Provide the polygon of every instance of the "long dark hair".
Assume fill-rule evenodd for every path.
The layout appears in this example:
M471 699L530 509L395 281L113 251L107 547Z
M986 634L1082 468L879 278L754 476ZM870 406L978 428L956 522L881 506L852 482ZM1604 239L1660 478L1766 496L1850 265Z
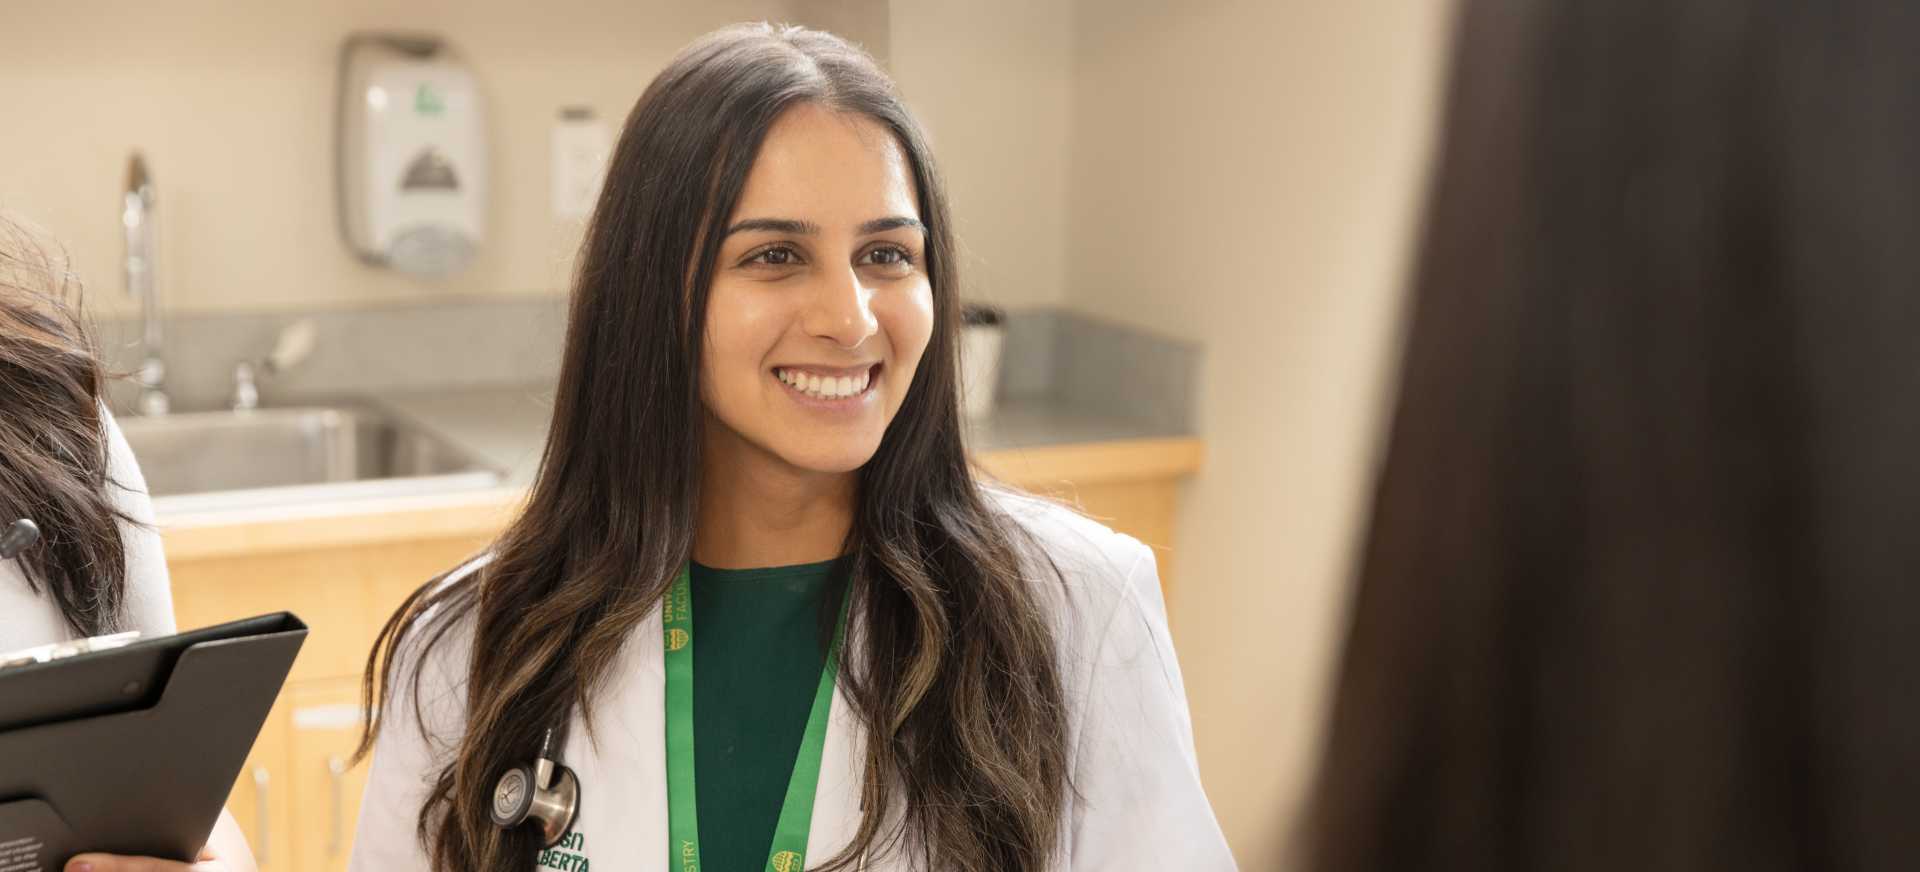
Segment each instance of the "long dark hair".
M699 367L709 285L725 227L766 132L782 112L805 101L872 118L892 132L910 161L927 234L926 258L935 304L934 331L901 410L859 478L859 505L850 538L854 652L839 677L867 732L862 824L849 850L823 868L841 868L898 847L938 861L941 868L989 872L1042 869L1054 855L1067 787L1065 716L1053 638L1036 601L1015 526L981 497L963 449L956 388L957 283L951 222L926 141L884 75L865 53L824 32L759 24L724 29L687 47L646 89L628 119L582 249L551 432L527 508L492 547L493 561L457 583L421 589L389 622L368 665L366 700L391 698L395 654L429 608L441 607L449 620L431 620L423 650L439 642L457 618L470 617L475 631L468 674L465 734L451 763L439 773L418 824L440 870L511 870L532 861L534 846L526 829L505 833L488 821L489 786L502 769L533 754L554 713L577 707L591 722L594 694L639 621L650 613L692 548L701 457Z
M1912 166L1920 150L1920 11L1907 2L1713 2L1706 0L1469 2L1461 19L1444 144L1431 200L1391 441L1376 498L1309 831L1313 867L1324 869L1790 870L1914 868L1911 798L1920 790L1920 540L1912 526L1920 496L1920 196Z
M86 636L115 631L123 624L126 581L121 522L132 522L120 513L112 501L108 444L101 412L104 375L79 307L79 285L68 268L65 253L20 223L0 215L0 525L27 516L40 528L40 541L16 559L31 591L51 598L74 635Z

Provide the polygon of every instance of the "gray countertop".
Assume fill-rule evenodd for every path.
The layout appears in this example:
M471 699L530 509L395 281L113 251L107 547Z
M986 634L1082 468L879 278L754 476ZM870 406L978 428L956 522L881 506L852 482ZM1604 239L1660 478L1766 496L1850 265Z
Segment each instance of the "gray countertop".
M400 417L451 442L505 473L507 485L523 486L531 482L539 462L552 409L552 386L492 387L377 393L371 399ZM1144 417L1138 419L1079 409L1059 398L1014 398L1000 405L990 417L970 424L969 445L978 452L1050 445L1192 435Z

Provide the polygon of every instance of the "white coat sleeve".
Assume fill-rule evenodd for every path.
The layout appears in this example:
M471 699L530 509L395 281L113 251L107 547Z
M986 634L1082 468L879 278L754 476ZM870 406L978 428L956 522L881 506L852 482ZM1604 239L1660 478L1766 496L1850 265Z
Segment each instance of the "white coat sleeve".
M1074 759L1075 787L1080 793L1071 826L1073 870L1145 869L1234 870L1236 866L1202 787L1182 677L1175 657L1151 550L1129 539L1137 554L1091 659Z
M464 728L465 664L469 636L456 626L437 644L424 661L418 659L418 646L434 629L428 615L417 622L396 663L394 689L382 711L383 719L373 747L368 778L363 795L349 867L354 872L397 872L430 869L429 853L416 831L421 809L440 770L452 757ZM416 662L422 670L417 685L409 677Z
M155 526L155 514L144 477L123 432L109 412L103 406L100 412L108 448L108 490L110 501L123 517L118 523L123 541L126 591L125 600L125 629L138 630L147 637L173 634L176 630L169 575L159 534Z

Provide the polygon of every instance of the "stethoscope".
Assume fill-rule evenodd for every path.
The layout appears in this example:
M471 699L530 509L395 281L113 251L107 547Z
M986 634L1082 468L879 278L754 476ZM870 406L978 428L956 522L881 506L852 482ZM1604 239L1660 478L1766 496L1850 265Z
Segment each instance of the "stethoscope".
M543 735L540 751L532 765L517 765L510 768L498 779L492 795L491 818L497 826L510 829L531 819L539 824L543 847L549 848L558 843L570 829L579 809L579 783L574 773L555 759L553 728L548 728Z
M0 535L0 561L13 560L39 540L39 529L31 519L21 518L12 522Z

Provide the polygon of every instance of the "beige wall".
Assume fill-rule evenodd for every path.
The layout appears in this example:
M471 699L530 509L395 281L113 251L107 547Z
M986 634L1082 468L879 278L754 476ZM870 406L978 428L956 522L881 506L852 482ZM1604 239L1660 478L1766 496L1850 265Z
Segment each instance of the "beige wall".
M962 227L967 293L1021 309L1065 301L1066 156L1069 145L1072 17L1070 2L884 0L561 0L537 4L436 0L270 3L22 0L0 10L0 207L30 216L70 248L97 311L129 311L121 290L117 203L130 151L144 151L161 197L163 293L170 311L268 310L373 304L455 295L543 295L561 292L578 236L578 224L548 213L548 133L559 106L593 105L615 130L641 89L674 50L699 33L733 21L763 18L796 20L846 33L886 61L935 139ZM440 33L474 62L489 101L492 193L488 241L473 269L449 280L418 280L359 264L336 238L332 139L336 55L341 37L353 29L410 29Z
M890 0L790 0L790 20L814 28L826 30L857 44L875 58L883 67L888 64L890 43Z
M1186 492L1176 551L1180 583L1172 609L1207 787L1244 869L1281 869L1285 838L1309 774L1378 427L1399 299L1438 89L1446 11L1440 0L1392 0L1168 3L1083 1L1077 10L1068 283L1071 308L1204 342L1207 354L1199 409L1210 465Z
M963 255L961 265L963 294L1017 309L1058 305L1066 300L1066 191L1073 87L1071 42L1073 37L1072 4L1066 0L894 0L890 5L890 67L903 95L929 134L948 188Z
M578 235L576 223L550 217L548 135L561 105L592 105L615 131L644 86L681 45L706 30L739 20L788 17L792 4L779 0L553 0L538 3L459 0L308 2L9 0L0 11L0 206L30 216L69 246L97 311L124 311L116 208L130 150L143 150L158 185L162 218L163 292L174 310L281 309L411 300L453 294L554 294L562 290ZM414 280L357 263L337 239L332 136L336 56L342 37L352 29L414 28L443 34L473 61L489 101L493 183L488 243L469 272L445 281Z

